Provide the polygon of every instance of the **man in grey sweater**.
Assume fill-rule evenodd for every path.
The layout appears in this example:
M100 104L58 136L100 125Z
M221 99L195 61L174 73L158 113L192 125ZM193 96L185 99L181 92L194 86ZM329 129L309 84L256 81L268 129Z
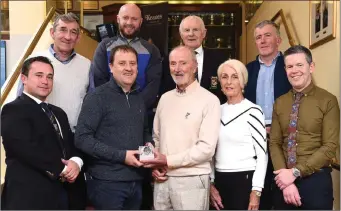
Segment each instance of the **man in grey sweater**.
M145 145L153 141L148 130L148 123L145 105L142 97L135 82L137 74L137 52L131 47L127 45L121 45L112 49L110 56L110 68L112 75L110 81L99 87L93 92L88 94L85 98L79 118L75 136L75 145L81 150L88 155L87 163L88 167L86 172L87 180L88 196L95 209L115 210L126 209L139 209L142 197L142 182L144 175L144 169L141 162L136 158L139 153L138 147Z

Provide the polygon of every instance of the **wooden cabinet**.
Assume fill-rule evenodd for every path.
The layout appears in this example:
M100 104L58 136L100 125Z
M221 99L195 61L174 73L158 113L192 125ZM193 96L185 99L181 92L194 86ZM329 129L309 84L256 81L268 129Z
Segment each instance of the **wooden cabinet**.
M205 48L209 48L215 51L219 54L224 54L228 58L234 58L238 59L240 49L239 40L242 30L242 10L240 4L231 4L228 3L224 4L168 4L168 48L169 50L181 43L179 32L179 24L183 18L189 15L197 15L203 19L207 30L206 38L203 43ZM116 16L122 4L112 4L102 8L104 23L116 23Z

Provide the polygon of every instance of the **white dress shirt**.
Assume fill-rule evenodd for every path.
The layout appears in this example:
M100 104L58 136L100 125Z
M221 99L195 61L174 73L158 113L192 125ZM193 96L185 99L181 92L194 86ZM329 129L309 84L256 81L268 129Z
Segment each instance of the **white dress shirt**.
M198 78L200 84L201 82L203 70L203 65L204 53L203 48L201 45L199 48L195 49L195 52L197 52L196 55L196 57L198 65Z
M83 167L83 162L81 158L77 157L73 157L68 160L71 160L77 163L78 166L81 171L82 165ZM24 91L23 92L23 93L35 101L39 104L40 104L44 101L42 101L35 97L31 95ZM61 135L63 139L63 134L61 129L60 124L57 118L58 117L55 117L61 134ZM62 172L62 173L66 171L67 167L66 164ZM43 107L42 110L44 110ZM47 103L46 101L45 103Z

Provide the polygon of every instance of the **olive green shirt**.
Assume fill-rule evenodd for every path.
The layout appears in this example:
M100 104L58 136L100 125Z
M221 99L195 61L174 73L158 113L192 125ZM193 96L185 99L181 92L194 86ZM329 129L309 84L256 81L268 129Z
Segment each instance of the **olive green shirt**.
M302 91L304 95L301 100L298 114L296 140L296 156L297 161L295 167L300 170L302 177L310 175L323 167L329 166L336 153L337 146L339 141L340 119L340 111L337 99L335 96L323 89L318 87L312 83ZM269 146L270 153L274 168L276 170L284 168L287 169L287 161L288 155L287 151L288 145L288 130L290 118L295 91L291 90L277 99L274 104L272 119L272 123Z

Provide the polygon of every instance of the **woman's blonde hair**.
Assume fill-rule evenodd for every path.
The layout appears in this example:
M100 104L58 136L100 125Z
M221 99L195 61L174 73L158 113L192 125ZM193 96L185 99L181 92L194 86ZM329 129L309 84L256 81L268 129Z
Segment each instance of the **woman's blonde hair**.
M230 59L224 62L218 67L217 74L219 82L220 82L222 72L224 67L227 66L231 67L232 68L237 72L240 83L242 89L244 88L248 81L248 73L246 68L244 64L238 60L232 59Z

